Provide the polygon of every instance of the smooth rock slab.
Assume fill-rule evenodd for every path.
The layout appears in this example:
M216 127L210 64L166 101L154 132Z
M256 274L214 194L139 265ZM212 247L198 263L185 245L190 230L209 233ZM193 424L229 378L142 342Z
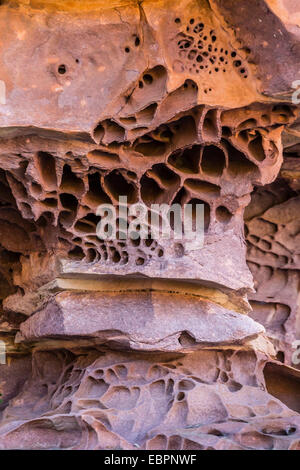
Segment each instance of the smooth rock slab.
M71 339L75 337L88 338L96 338L102 342L109 342L110 346L114 345L137 350L155 350L172 351L187 350L205 346L242 344L264 332L264 328L249 317L226 309L209 301L200 299L191 295L145 291L133 292L75 292L65 291L52 298L44 308L33 315L21 325L21 335L19 340L32 341L40 340L44 338L58 338Z

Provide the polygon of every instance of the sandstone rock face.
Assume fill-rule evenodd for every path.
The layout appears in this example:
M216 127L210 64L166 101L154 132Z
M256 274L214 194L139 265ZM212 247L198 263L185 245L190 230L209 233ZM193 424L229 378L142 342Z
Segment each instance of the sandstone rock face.
M33 315L21 325L20 330L22 337L26 340L34 341L41 338L60 337L68 338L73 336L102 338L106 341L128 345L131 349L173 351L196 348L200 345L208 345L212 346L230 344L241 344L263 332L264 328L247 316L226 309L213 303L195 296L139 291L135 293L77 293L65 291L59 294L42 309ZM120 305L122 309L122 316L120 316Z
M256 293L250 295L253 311L250 315L254 318L260 317L260 321L266 328L275 345L278 358L291 365L293 350L292 345L299 337L299 244L296 239L299 235L299 222L298 217L299 197L286 181L282 180L267 186L253 194L253 199L246 212L246 221L248 248L248 264L254 276Z
M119 449L185 449L189 450L218 449L299 449L300 442L299 427L299 402L285 402L267 392L263 372L270 364L253 352L211 351L201 351L171 358L168 354L145 357L128 353L100 353L92 350L88 353L76 355L66 351L48 352L37 352L33 355L32 370L28 377L27 383L3 411L1 447L5 449L9 448L62 449ZM299 393L299 373L292 381L294 388L293 393Z
M300 343L299 280L300 125L294 82L300 79L299 13L292 2L264 0L249 2L184 0L178 4L170 0L135 2L5 0L0 4L0 24L4 33L0 46L0 389L0 449L221 449L300 449L300 379L296 346ZM177 240L175 222L171 220L169 237L152 229L151 218L160 204L168 208L174 203L182 215L188 203L191 207L191 226L195 231L197 206L203 211L203 236L191 241L185 228L182 239ZM98 207L109 203L119 222L111 240L98 233L105 216ZM142 203L146 214L142 225L137 213L123 214ZM128 233L135 222L136 237Z

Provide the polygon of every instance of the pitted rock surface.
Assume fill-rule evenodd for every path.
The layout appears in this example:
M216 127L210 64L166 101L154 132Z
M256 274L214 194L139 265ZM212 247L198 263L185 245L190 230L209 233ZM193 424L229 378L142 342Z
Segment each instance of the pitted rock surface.
M300 79L300 11L296 3L286 0L232 1L110 0L2 0L0 8L0 209L0 449L141 449L152 450L255 449L300 449L300 352L299 279L300 125L297 84ZM203 247L186 236L176 241L171 223L171 239L151 233L150 220L154 204L192 206L192 224L195 229L195 207L201 203L204 213ZM126 195L128 207L141 202L147 208L146 237L122 238L130 223L139 220L134 214L125 223L117 202ZM102 204L112 204L121 223L112 241L99 237L98 228L104 216L97 209Z

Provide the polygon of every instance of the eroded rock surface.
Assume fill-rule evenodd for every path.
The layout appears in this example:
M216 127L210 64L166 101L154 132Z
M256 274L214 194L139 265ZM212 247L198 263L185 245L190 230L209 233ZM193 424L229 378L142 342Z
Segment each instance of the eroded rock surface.
M269 381L272 388L271 371L264 379L263 370L269 365L264 357L258 357L254 352L232 352L204 351L175 357L156 355L148 356L117 353L101 353L94 351L75 355L67 350L52 352L38 352L33 355L32 369L27 382L5 408L2 415L1 438L1 448L7 448L64 449L105 449L109 448L138 449L187 449L191 450L216 449L299 449L300 442L299 425L299 402L284 402L267 392ZM295 377L290 376L293 393L299 393L299 374Z
M299 196L289 185L286 180L279 180L253 194L252 202L248 207L246 213L246 224L248 247L248 264L254 276L256 293L250 295L253 311L250 315L255 319L260 318L260 322L265 326L276 347L278 358L289 364L292 364L293 344L299 337L299 243L296 238L299 237Z
M295 342L300 340L299 300L300 162L299 109L292 96L299 75L300 53L297 9L284 0L248 2L185 0L179 4L170 0L137 2L75 1L6 1L0 4L0 25L4 32L0 46L0 335L6 356L0 348L0 449L300 449L300 376L295 363ZM153 204L192 204L192 224L197 203L205 210L203 247L184 236L182 240L153 235L149 222ZM118 198L126 196L129 207L142 202L147 208L146 237L121 237L136 216L124 222ZM120 224L113 240L99 237L98 228L104 216L97 210L100 204L113 204Z

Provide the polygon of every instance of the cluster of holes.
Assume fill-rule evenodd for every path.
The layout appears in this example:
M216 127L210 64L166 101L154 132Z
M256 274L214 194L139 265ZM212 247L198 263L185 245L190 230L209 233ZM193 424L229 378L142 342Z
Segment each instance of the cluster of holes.
M207 27L202 21L191 18L188 23L181 32L176 35L176 43L179 60L174 61L174 69L179 72L187 71L198 74L203 71L207 70L209 74L221 72L226 73L228 66L232 66L239 72L242 77L247 78L248 76L247 68L242 58L238 55L236 51L226 48L219 42L215 31ZM175 23L181 25L181 18L175 18ZM205 92L212 91L208 87ZM247 50L248 55L251 50Z
M264 325L268 332L272 331L281 334L285 334L285 324L289 317L291 312L291 310L289 306L280 303L251 301L252 311L250 314L251 317Z
M137 135L145 133L148 127L155 118L158 107L157 98L165 94L165 86L167 78L167 72L164 66L159 65L145 71L140 77L136 84L135 88L129 92L124 96L124 104L121 114L113 119L107 119L98 123L93 132L93 137L96 142L101 144L108 145L115 143L124 143L128 144L127 140L131 140Z
M227 224L231 219L233 214L223 204L217 203L220 199L220 185L204 180L208 178L212 179L221 177L225 164L225 155L219 147L211 146L205 147L201 150L199 146L194 146L183 151L177 151L170 155L167 165L163 163L154 164L139 179L135 173L129 170L121 169L92 171L83 178L75 174L68 163L63 166L60 184L58 180L55 158L51 155L43 152L37 152L35 163L40 177L39 181L32 181L30 187L30 195L35 200L28 204L29 197L26 189L19 180L11 183L16 194L22 211L38 212L39 216L38 225L44 226L55 217L62 229L68 233L67 241L74 245L69 251L70 258L81 260L85 257L89 262L99 261L126 264L129 259L129 249L120 238L117 242L99 240L96 235L96 229L101 217L94 214L97 206L103 203L112 203L117 204L120 196L127 196L128 204L137 203L140 199L148 205L158 203L167 203L192 204L193 208L198 204L204 204L205 230L209 229L211 217L211 207L215 212L216 221ZM149 238L145 240L131 240L136 265L143 265L154 256L163 257L163 249ZM120 164L118 154L96 150L88 157L95 163L108 166L110 162ZM84 209L85 215L78 216ZM203 179L199 179L199 173L203 175ZM64 231L60 238L66 237Z
M220 181L220 179L225 169L226 164L224 152L217 146L206 146L194 145L192 147L176 151L169 156L167 164L159 163L152 166L142 177L140 181L141 187L141 197L145 205L158 204L165 202L179 204L183 207L184 204L191 204L193 208L193 221L197 204L204 204L204 222L205 230L208 231L213 213L215 217L215 220L223 224L228 224L231 220L233 216L232 212L222 203Z
M187 115L177 121L161 126L137 139L133 144L134 151L152 159L164 160L168 154L167 162L154 164L140 179L140 194L142 201L149 205L153 203L171 202L188 203L202 203L205 207L205 229L209 229L211 218L223 224L227 224L231 221L233 214L220 198L220 189L223 176L227 175L234 178L241 175L257 175L257 165L266 158L261 132L252 129L262 123L259 121L267 118L271 124L278 124L278 115L282 121L284 115L290 117L290 111L277 105L276 109L271 108L271 113L259 114L259 119L248 119L239 124L236 141L233 139L233 132L227 124L223 126L219 137L219 128L222 123L223 116L218 124L217 110L213 109L206 112L202 127L202 134L207 141L219 139L218 145L196 145L186 146L170 153L177 135L186 133L192 142L197 140L194 117ZM143 76L143 83L152 82L152 76ZM245 148L245 154L240 151L233 145L237 142L240 147ZM187 81L182 87L197 86Z
M263 444L267 443L268 448L273 448L277 437L294 436L298 430L295 424L287 422L285 418L285 409L279 401L266 393L262 400L241 404L238 396L234 397L243 387L247 386L247 394L260 390L256 375L257 359L254 353L205 351L196 353L196 360L191 360L188 356L178 359L156 362L154 355L150 362L131 356L118 355L111 360L106 356L96 357L94 352L90 355L65 358L66 367L59 374L57 382L51 383L41 374L40 382L48 401L49 411L61 415L73 413L81 414L87 409L92 416L95 411L93 423L99 431L99 423L108 431L121 436L131 443L138 442L140 447L148 449L191 450L212 448L219 443L217 438L211 444L207 444L207 437L212 436L223 440L227 438L230 444L234 442L247 448L259 448ZM201 395L197 395L200 416L195 416L195 423L189 424L187 420L191 398L188 394L197 392L197 387ZM214 399L216 405L213 421L200 424L197 419L201 417L201 407L204 412L208 400L213 405ZM150 415L143 426L143 414L133 413L144 401L146 396L153 409L160 411ZM176 431L171 429L154 434L148 429L156 428L165 421L166 416L174 417L174 424ZM232 394L232 398L220 400L219 392L224 385ZM120 426L116 416L123 416L124 412L128 416L125 427ZM186 433L182 436L178 430L177 419ZM193 428L200 431L193 434Z
M121 233L117 231L116 240L101 240L97 235L97 226L102 218L96 215L96 209L101 204L116 204L121 196L127 196L128 205L138 201L137 177L135 173L129 170L121 169L109 171L94 170L83 177L72 170L71 165L64 163L59 183L55 159L50 153L38 152L35 157L35 163L40 182L32 181L27 188L19 181L9 174L8 180L22 213L31 218L36 218L37 230L45 231L48 225L57 223L59 228L59 239L64 245L69 246L68 255L71 259L78 260L84 259L88 262L104 262L116 264L127 264L129 260L139 266L143 265L153 258L163 258L164 251L157 241L150 238L150 230L148 238L144 239L137 235L135 239L124 239ZM109 153L96 151L96 157L100 159L100 164L107 161ZM120 218L116 223L119 228ZM131 217L129 222L135 219Z
M265 219L263 214L260 215L262 216L253 218L252 220L246 221L246 236L248 244L248 258L252 260L259 259L263 260L264 263L279 268L283 268L290 265L293 265L297 258L289 246L285 246L282 242L284 236L287 240L293 238L298 226L297 216L292 220L290 219L288 224L278 224ZM293 208L293 198L294 194L292 193L291 203ZM285 203L289 203L287 199Z
M254 278L254 286L260 296L263 294L266 289L266 283L268 296L265 301L275 300L274 299L280 292L280 296L284 296L287 300L290 297L291 293L289 290L289 285L292 281L292 273L288 270L275 268L271 266L260 264L261 260L257 260L255 262L248 260L248 265Z
M65 74L67 70L66 65L64 64L62 64L58 66L58 73L61 75Z
M125 102L120 115L99 122L93 130L93 137L96 143L108 146L124 145L128 150L132 148L137 152L149 157L157 157L165 155L170 148L179 133L187 139L197 141L197 136L195 118L193 111L197 112L197 106L198 86L193 80L188 79L178 88L169 94L166 94L166 87L167 73L165 67L157 66L151 69L146 70L137 82L135 88L124 97ZM263 147L263 134L260 129L290 122L294 117L294 111L287 105L280 104L259 109L254 109L253 117L248 118L252 113L247 110L240 114L241 118L238 123L233 115L237 110L220 111L216 109L205 109L205 118L203 123L202 136L204 141L217 141L221 134L235 146L240 147L255 161L261 162L266 158L266 153ZM274 159L278 154L278 150L274 142L269 141L268 156ZM184 111L180 119L176 118L178 107L190 105L192 111ZM161 116L166 117L166 113L173 118L166 124L161 124ZM205 88L204 93L210 92L213 88ZM222 130L219 129L221 118Z

